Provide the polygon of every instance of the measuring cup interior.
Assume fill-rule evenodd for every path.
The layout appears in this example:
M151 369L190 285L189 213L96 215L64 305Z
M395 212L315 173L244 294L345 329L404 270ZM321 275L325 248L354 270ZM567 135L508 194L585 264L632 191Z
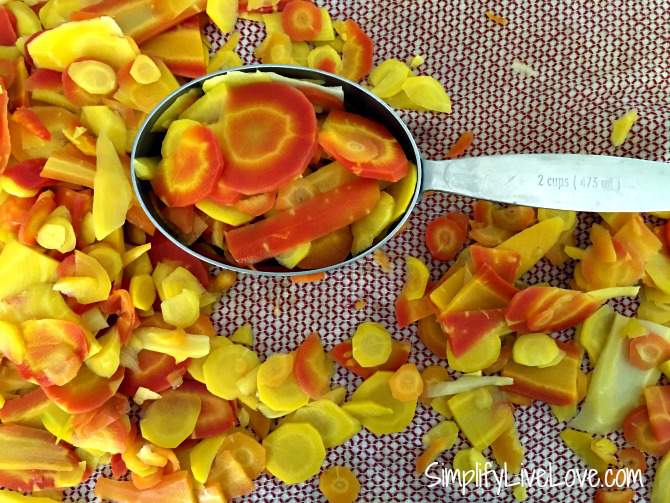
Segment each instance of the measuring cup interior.
M392 224L385 235L370 248L338 264L319 269L303 270L289 270L272 263L255 265L253 269L242 268L231 263L223 252L212 246L199 240L189 246L184 241L179 231L170 221L163 217L160 210L161 204L152 189L150 182L138 179L132 170L132 182L140 204L159 231L166 235L174 244L200 259L213 265L246 273L283 276L300 275L326 271L349 264L367 255L382 245L396 233L407 219L419 196L421 189L422 172L420 152L408 128L389 106L365 89L357 84L329 73L307 68L285 65L251 65L238 68L220 71L189 82L164 99L149 115L140 129L133 147L131 161L134 165L135 157L159 157L165 132L151 132L153 126L163 112L180 96L189 89L200 88L203 82L212 77L233 71L254 72L259 71L274 72L286 77L316 81L327 86L342 86L344 93L346 110L372 119L384 125L402 146L408 159L417 166L418 176L413 198L405 214Z

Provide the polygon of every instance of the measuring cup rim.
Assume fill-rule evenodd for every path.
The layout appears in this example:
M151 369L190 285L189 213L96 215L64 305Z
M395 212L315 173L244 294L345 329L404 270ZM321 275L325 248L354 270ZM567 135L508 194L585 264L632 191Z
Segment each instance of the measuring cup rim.
M190 80L161 100L146 117L136 134L131 151L131 181L140 206L155 227L157 232L161 232L173 244L190 255L212 266L234 271L238 273L265 276L284 277L301 276L328 272L351 265L369 255L384 245L395 236L406 222L417 203L421 192L423 174L421 154L414 138L409 129L393 108L358 83L334 74L320 70L296 65L264 64L253 64L221 70ZM379 241L360 253L336 264L316 269L278 271L268 271L244 268L219 261L192 249L174 236L150 211L144 193L140 188L140 181L136 175L134 167L138 149L145 134L149 132L155 121L175 99L194 87L201 87L204 82L214 77L237 71L247 72L256 71L271 71L284 76L281 71L295 71L311 74L315 79L322 78L339 81L349 86L355 87L365 95L367 99L377 102L394 118L403 131L413 153L416 164L417 176L415 189L409 204L402 216L393 224L393 228Z

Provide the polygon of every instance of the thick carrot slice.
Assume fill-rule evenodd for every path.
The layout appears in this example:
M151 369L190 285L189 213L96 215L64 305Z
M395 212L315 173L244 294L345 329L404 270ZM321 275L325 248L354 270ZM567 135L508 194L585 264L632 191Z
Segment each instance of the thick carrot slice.
M282 23L282 27L292 40L296 42L307 41L313 40L320 32L322 27L322 16L318 7L312 3L306 0L292 0L285 6L281 16Z
M226 241L233 257L241 264L252 264L277 255L302 243L317 239L346 226L368 214L376 204L380 196L378 183L370 180L358 180L317 196L294 208L280 212L264 220L226 232Z
M360 484L356 476L351 469L345 466L331 466L320 475L319 482L319 488L329 503L353 503L357 498L360 491Z
M433 220L426 226L426 243L432 257L437 260L446 261L453 260L463 247L467 238L467 223L464 229L454 217L454 213L448 213Z
M321 130L318 137L319 143L327 152L356 175L363 177L395 182L407 175L409 170L409 163L400 145L384 126L379 123L356 114L335 110L330 113Z
M215 129L222 147L225 164L221 177L226 186L241 193L251 195L275 190L304 171L312 157L315 148L316 118L313 106L300 91L286 84L273 82L260 82L231 88L225 103L225 111Z
M170 126L163 142L162 151L163 156L157 176L152 180L153 188L168 206L187 206L195 203L209 195L212 191L223 166L223 160L220 148L212 131L205 126L194 121L184 119L173 122Z

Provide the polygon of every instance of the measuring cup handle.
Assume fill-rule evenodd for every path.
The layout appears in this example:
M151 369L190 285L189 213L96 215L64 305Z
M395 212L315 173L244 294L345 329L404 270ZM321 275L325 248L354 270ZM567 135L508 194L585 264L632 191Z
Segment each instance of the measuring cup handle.
M670 206L667 199L667 189L670 185L670 167L667 163L610 156L571 154L511 154L505 155L473 157L444 161L422 161L422 191L435 190L506 203L555 209L598 212L634 212L667 210Z

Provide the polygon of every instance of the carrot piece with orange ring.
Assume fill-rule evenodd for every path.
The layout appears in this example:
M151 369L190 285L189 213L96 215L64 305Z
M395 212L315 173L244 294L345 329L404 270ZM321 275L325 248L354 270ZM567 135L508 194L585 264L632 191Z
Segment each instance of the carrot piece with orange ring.
M451 260L460 252L467 238L467 220L464 227L456 213L448 213L433 220L426 226L426 243L432 257L438 260L446 261Z
M356 181L321 194L292 209L278 212L269 218L226 232L226 241L230 252L237 262L244 264L252 264L277 255L298 245L321 237L346 226L368 214L376 205L380 197L379 184L370 180L356 180Z
M332 73L338 74L342 72L342 61L338 52L331 45L325 45L314 48L307 54L307 64L310 68L314 68Z
M304 171L310 160L315 146L316 118L313 106L300 91L286 84L274 82L260 82L230 88L225 103L226 112L214 128L222 147L225 165L220 178L229 189L250 195L275 190Z
M309 1L303 0L292 0L283 7L281 18L283 30L290 36L291 40L296 42L313 40L321 31L322 25L322 16L319 8Z
M350 468L343 466L332 466L322 472L319 478L319 489L329 503L353 503L357 498L360 491L360 483L356 476Z
M329 115L324 123L318 136L319 144L338 161L355 174L362 177L395 182L406 176L409 170L409 163L399 143L388 131L383 125L359 115L342 111L334 110Z
M404 364L393 374L389 380L389 385L394 398L401 401L416 401L423 392L424 385L421 375L418 371L415 364Z
M658 366L670 357L670 343L664 338L656 334L651 333L631 339L629 343L628 361L634 366L642 370L647 370Z
M163 156L158 172L151 182L157 193L168 206L189 206L208 196L213 189L224 163L220 147L212 131L202 124L187 119L183 119L172 122L164 139L161 151Z
M342 64L343 62L342 75L346 78L356 81L362 80L372 70L373 62L374 44L372 40L361 28L354 20L347 20L345 21L337 21L333 23L335 29L345 42L342 48Z

